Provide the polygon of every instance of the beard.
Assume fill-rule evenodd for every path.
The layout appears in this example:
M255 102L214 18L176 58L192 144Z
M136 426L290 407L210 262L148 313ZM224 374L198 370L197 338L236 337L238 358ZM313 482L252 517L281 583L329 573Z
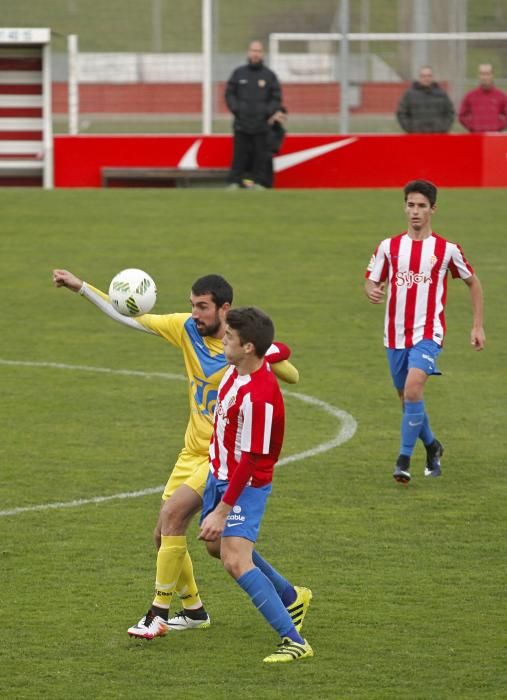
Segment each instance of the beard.
M220 322L217 317L214 322L214 323L206 325L206 324L196 322L198 332L201 337L209 336L213 336L219 331L220 327Z

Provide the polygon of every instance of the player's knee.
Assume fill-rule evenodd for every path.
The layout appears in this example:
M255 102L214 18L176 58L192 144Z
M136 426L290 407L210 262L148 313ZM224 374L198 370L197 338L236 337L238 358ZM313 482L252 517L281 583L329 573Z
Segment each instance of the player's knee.
M221 560L226 571L236 580L242 576L247 571L253 568L253 563L250 557L244 554L226 550L222 546L221 555Z
M163 506L161 513L161 530L163 535L176 535L180 534L186 530L187 520L187 514L179 507L175 507L168 499Z
M411 383L405 387L404 396L404 402L415 402L423 400L424 384L420 383Z
M222 563L225 569L233 578L237 579L241 574L239 568L238 562L234 558L230 556L226 553L222 552L221 557Z

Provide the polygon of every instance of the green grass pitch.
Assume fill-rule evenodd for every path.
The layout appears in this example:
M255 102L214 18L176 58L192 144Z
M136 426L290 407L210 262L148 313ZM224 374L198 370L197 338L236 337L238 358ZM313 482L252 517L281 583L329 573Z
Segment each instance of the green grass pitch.
M383 309L368 304L362 290L364 269L378 240L404 229L401 191L394 190L233 192L185 190L0 191L2 293L0 369L2 441L0 507L0 695L5 699L44 698L263 698L506 698L505 515L506 494L505 413L507 315L505 309L507 199L501 190L441 190L434 229L461 244L485 288L487 349L477 354L468 345L471 315L467 287L458 281L449 282L447 343L440 362L444 375L428 382L427 403L434 429L446 447L442 479L423 479L423 450L418 446L413 462L413 482L406 488L392 482L391 473L398 446L399 407L389 379L382 344ZM125 630L148 609L154 578L154 548L150 537L160 502L157 494L5 515L5 511L153 489L164 483L181 444L187 416L186 386L181 380L60 368L43 363L182 375L180 354L161 340L116 325L79 296L51 287L51 268L64 266L105 290L114 274L125 267L143 267L156 279L159 289L158 312L186 311L191 281L208 272L220 272L234 284L237 304L256 304L274 316L278 338L290 344L302 380L294 390L353 415L359 426L352 439L331 450L279 467L258 548L295 583L311 587L315 596L303 630L315 650L314 660L266 669L260 660L278 643L275 635L218 563L207 556L193 524L188 539L201 591L213 621L212 628L142 643L129 639ZM287 394L286 457L330 441L340 428L335 416Z

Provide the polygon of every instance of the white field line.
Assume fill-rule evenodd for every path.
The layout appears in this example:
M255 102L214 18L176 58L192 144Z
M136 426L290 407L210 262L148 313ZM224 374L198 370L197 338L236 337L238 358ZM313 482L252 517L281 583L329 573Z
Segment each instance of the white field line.
M305 394L285 390L283 395L291 397L315 407L336 418L340 423L340 428L334 437L307 450L279 459L277 466L281 466L315 456L335 448L352 438L357 429L357 422L350 414L319 399ZM186 381L185 376L167 373L135 371L48 362L39 362L8 360L0 359L0 365L9 366L19 366L80 371L147 378L157 378L174 381ZM15 515L28 512L77 507L92 504L98 504L109 501L131 498L135 498L162 492L164 485L135 491L64 502L49 503L23 507L19 507L0 511L0 516Z

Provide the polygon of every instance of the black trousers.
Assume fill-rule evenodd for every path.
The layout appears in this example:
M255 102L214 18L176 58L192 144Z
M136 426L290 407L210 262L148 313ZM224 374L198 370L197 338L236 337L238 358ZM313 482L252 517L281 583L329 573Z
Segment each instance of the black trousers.
M267 161L271 159L271 153L268 141L268 132L263 132L254 134L250 134L243 132L235 131L234 136L233 159L227 182L241 184L243 178L248 171L252 180L256 183L265 186L271 186L266 180L266 171Z

